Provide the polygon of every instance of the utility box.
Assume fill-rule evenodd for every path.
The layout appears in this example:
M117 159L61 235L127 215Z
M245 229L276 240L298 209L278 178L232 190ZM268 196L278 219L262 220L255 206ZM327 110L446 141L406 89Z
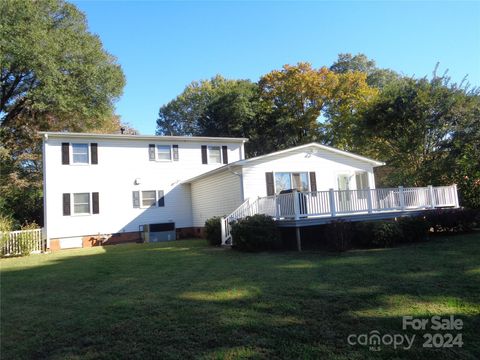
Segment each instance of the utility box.
M140 234L141 232L143 242L156 242L171 241L176 239L176 231L174 222L166 222L168 223L146 224L140 226Z

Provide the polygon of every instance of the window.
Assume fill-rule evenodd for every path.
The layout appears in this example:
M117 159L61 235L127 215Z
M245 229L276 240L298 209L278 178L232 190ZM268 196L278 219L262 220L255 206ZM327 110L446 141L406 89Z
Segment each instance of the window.
M221 147L219 146L208 146L208 163L211 164L221 163Z
M171 159L171 149L170 145L157 145L157 160L162 161L170 161Z
M309 191L308 180L308 173L306 172L293 173L285 172L279 172L275 174L275 189L277 194L284 190L295 189L299 191Z
M72 144L72 163L75 164L89 164L89 148L88 144Z
M142 198L142 202L141 200L142 207L148 207L155 206L156 202L156 191L154 190L151 190L147 191L143 191L141 192Z
M156 206L161 207L165 207L165 199L163 190L146 190L144 191L133 191L132 194L133 208L137 208L156 207Z
M90 214L90 193L74 193L73 196L73 214L77 215L80 214Z
M368 172L360 172L355 175L356 185L357 190L365 190L369 188L368 176ZM367 192L365 191L359 191L358 194L358 198L363 199L367 198Z

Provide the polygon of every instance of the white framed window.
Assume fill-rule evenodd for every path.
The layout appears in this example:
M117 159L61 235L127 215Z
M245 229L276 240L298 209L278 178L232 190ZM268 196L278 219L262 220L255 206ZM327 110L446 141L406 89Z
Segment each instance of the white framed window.
M208 146L208 163L211 164L217 164L222 163L221 147L219 146Z
M90 198L90 193L74 193L73 196L73 214L76 215L86 215L91 213Z
M89 164L89 144L83 143L73 143L71 144L72 150L72 164Z
M160 161L171 161L172 159L172 155L171 146L169 145L157 145L157 160Z
M275 178L275 191L278 195L281 191L286 190L295 189L299 191L309 191L309 181L307 172L277 172L274 174Z
M141 191L141 207L151 207L156 205L156 199L157 201L156 195L156 191L154 190L147 190L145 191Z

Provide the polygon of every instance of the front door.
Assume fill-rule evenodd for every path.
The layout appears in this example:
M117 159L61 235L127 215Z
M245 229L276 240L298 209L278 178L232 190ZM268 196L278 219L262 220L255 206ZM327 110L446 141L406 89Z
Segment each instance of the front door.
M340 174L342 175L338 175L338 188L340 191L338 195L339 203L339 211L342 212L348 211L349 207L350 198L351 194L348 190L350 190L350 176L345 174Z

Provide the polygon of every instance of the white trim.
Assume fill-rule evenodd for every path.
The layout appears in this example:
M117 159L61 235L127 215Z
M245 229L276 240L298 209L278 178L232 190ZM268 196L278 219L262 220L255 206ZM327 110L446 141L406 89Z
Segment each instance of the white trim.
M295 173L301 174L302 173L306 173L307 175L307 183L308 189L307 191L311 192L311 187L310 180L309 171L272 171L273 175L274 190L274 194L277 195L279 194L277 194L276 177L275 179L276 174L281 173L285 173L290 174L290 185L293 186L293 179L292 175ZM290 188L293 189L293 187Z
M71 198L70 201L71 210L70 212L70 216L87 216L92 215L92 203L93 201L92 192L77 192L73 193L73 192L69 194ZM89 198L89 203L88 201L89 208L89 212L87 213L75 213L75 194L88 194Z
M69 145L70 149L69 153L70 159L70 165L77 166L86 166L91 165L91 148L90 150L91 143L79 142L70 142ZM74 160L73 145L87 145L87 162L75 163Z
M148 140L153 142L162 141L167 141L175 143L180 142L199 142L230 143L234 142L243 143L247 142L248 138L210 137L184 136L171 136L149 135L132 135L110 134L75 133L65 132L38 132L45 137L65 139L104 139L127 140Z
M223 164L223 156L222 145L207 145L207 164L213 164L215 165L219 164ZM210 152L212 147L218 147L219 149L219 162L210 162ZM227 150L228 152L228 148L227 146Z
M172 162L173 160L173 145L171 144L154 144L156 145L155 150L155 161L160 162ZM160 159L158 156L158 148L160 147L169 147L170 151L170 158L168 159Z
M338 149L328 146L317 143L311 143L303 145L283 150L252 158L238 161L238 165L244 165L252 162L266 159L275 156L282 155L287 153L301 150L311 148L316 148L332 152L356 159L362 161L369 163L375 166L380 166L385 165L385 163L359 155Z

